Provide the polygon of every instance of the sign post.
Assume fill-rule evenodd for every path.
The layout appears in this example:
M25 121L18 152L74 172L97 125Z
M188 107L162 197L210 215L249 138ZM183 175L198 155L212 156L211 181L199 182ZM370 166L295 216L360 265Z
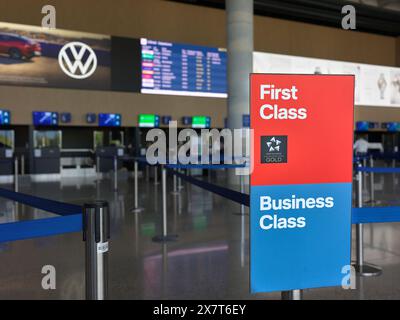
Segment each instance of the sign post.
M294 75L272 74L251 74L250 79L251 101L251 127L254 131L252 146L252 151L254 166L250 181L250 242L250 283L252 292L287 291L341 285L346 274L341 272L351 264L351 222L354 88L354 75Z

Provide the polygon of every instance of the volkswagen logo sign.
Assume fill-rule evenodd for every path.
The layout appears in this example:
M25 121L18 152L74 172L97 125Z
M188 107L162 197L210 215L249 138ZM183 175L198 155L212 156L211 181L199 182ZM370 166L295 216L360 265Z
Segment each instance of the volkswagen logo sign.
M97 67L97 57L95 53L91 47L84 43L80 42L69 42L62 47L59 53L58 57L58 61L61 68L65 74L72 78L77 79L84 79L90 77L95 71Z

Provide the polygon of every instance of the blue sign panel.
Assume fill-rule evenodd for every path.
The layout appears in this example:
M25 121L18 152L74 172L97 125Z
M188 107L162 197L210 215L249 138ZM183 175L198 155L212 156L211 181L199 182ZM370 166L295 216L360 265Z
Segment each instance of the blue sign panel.
M350 248L350 232L351 222L348 214L338 215L337 212L346 212L351 202L352 183L338 183L336 184L320 184L269 186L255 186L251 188L251 255L259 257L257 263L251 263L251 287L253 292L263 292L278 291L338 285L343 280L342 268L349 263L351 257ZM340 246L349 250L336 250ZM315 259L321 256L322 252L325 259Z

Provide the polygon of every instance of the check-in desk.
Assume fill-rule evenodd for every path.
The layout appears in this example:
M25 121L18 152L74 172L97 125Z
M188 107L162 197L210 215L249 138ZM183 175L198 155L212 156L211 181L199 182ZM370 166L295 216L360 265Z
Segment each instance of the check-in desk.
M12 175L13 173L13 165L14 167L13 160L13 150L8 148L0 148L0 174L1 176L8 175Z
M33 151L33 159L32 174L60 174L60 155L61 157L60 149L56 147L43 147L41 148L35 148Z
M96 165L98 172L103 173L108 172L112 170L114 170L114 158L117 157L117 169L120 169L122 167L123 161L119 158L124 156L124 148L122 147L109 146L105 147L98 147L95 152L96 160Z
M10 148L0 148L0 183L13 183L14 165L13 157L14 153L13 150Z

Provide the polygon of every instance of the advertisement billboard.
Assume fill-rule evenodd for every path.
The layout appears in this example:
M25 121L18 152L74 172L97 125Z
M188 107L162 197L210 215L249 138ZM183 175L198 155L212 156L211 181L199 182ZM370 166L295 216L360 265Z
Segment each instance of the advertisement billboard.
M57 29L50 29L34 26L0 22L0 85L15 85L62 88L103 90L111 90L111 52L111 36Z

